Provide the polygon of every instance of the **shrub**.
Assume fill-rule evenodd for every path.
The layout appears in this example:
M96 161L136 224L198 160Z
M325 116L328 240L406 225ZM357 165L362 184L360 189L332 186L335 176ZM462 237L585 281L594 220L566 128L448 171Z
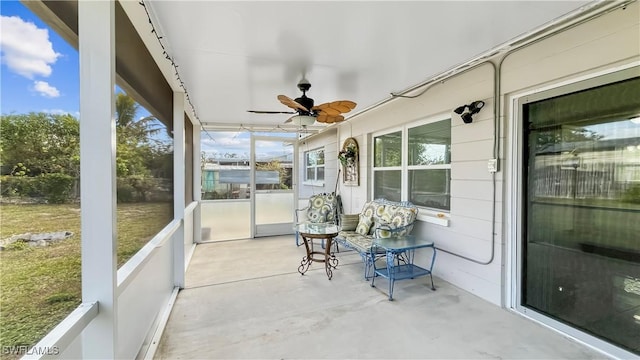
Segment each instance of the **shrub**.
M48 203L57 204L68 202L71 198L71 195L75 179L71 176L59 173L50 173L48 174L43 174L37 177L42 195L44 196Z
M38 187L37 181L33 177L19 176L8 175L4 176L0 176L0 191L2 196L34 197L41 196Z
M629 203L640 204L640 184L636 184L632 186L623 194L622 200Z
M149 193L153 190L157 188L157 185L155 179L142 175L134 175L127 178L130 184L136 191L138 195L138 201L147 201Z
M167 187L163 184L163 180L144 175L130 175L132 176L120 177L117 178L117 198L119 203L134 202L159 201L169 201L171 198L172 187Z
M122 178L118 177L117 180L117 185L116 194L118 203L122 203L133 202L135 201L134 195L135 191L134 187L129 183L128 178Z

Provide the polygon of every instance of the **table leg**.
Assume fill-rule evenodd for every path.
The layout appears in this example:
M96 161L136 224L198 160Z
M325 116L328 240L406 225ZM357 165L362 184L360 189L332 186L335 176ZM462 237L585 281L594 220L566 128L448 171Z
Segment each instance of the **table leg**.
M308 270L312 262L312 251L309 245L309 241L308 240L305 236L302 236L306 251L306 255L304 256L298 269L298 271L302 276Z
M394 264L394 260L396 259L397 255L397 254L391 252L387 252L386 257L387 267L387 271L389 275L389 301L393 301L393 292L395 279Z
M332 269L336 269L338 264L338 260L335 256L335 254L331 253L332 239L333 238L328 238L327 240L327 244L325 250L325 269L329 280L331 280L332 276Z

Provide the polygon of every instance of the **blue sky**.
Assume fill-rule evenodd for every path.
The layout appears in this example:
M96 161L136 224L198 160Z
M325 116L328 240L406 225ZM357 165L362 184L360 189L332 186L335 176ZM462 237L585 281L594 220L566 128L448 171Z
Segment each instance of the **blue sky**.
M1 26L1 77L0 113L5 114L19 114L31 112L69 113L77 117L79 109L79 77L78 52L18 1L4 1L0 2Z

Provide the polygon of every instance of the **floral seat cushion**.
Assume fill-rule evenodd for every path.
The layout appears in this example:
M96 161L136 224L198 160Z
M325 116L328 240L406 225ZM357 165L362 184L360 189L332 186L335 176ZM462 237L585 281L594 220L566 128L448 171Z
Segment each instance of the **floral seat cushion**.
M369 279L371 275L372 263L379 254L371 254L374 239L379 238L388 238L407 235L412 231L414 223L417 217L418 209L412 204L408 202L393 202L382 199L378 199L366 203L358 216L358 224L354 230L344 230L339 232L335 239L337 243L356 251L361 255L364 263L364 275L365 279Z

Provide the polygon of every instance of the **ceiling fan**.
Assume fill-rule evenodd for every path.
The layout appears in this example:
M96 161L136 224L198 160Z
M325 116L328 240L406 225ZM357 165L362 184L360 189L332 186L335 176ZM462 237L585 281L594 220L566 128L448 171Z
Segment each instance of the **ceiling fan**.
M262 114L296 114L285 121L285 123L300 121L300 117L313 118L315 121L323 123L334 123L343 121L345 117L340 114L346 113L355 108L356 103L352 101L346 100L335 101L314 106L314 100L306 96L306 92L310 89L311 85L304 76L297 85L299 89L303 92L302 96L294 100L284 95L278 95L277 98L282 104L296 111L293 112L277 111L268 111L248 110L248 112Z

